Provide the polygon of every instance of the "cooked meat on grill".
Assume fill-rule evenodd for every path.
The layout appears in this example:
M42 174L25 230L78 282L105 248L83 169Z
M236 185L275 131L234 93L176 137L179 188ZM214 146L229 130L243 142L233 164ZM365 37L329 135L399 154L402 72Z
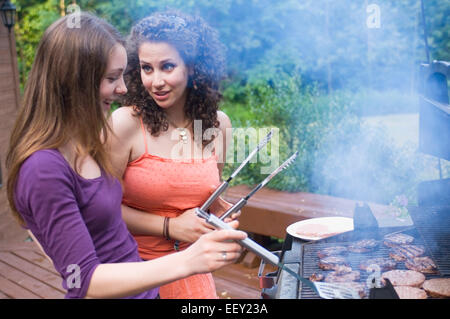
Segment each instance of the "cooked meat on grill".
M363 261L360 265L360 269L363 270L369 270L368 268L373 265L377 265L380 267L380 271L385 271L395 269L397 262L389 258L379 257L375 258L373 258Z
M360 272L358 271L353 271L344 274L333 271L326 275L324 281L327 282L331 282L335 283L336 282L347 282L356 281L360 279Z
M321 273L314 272L309 278L309 280L314 282L321 281L324 279L324 275Z
M437 268L435 264L431 258L427 257L416 257L414 258L405 260L405 264L406 268L424 273L430 274L437 273Z
M414 239L412 236L400 233L396 233L398 234L391 234L384 236L384 244L389 247L394 247L398 245L403 245L412 243Z
M400 246L392 247L392 251L388 255L395 260L400 261L420 256L425 252L425 247L421 245L404 245Z
M427 297L427 293L423 290L419 288L415 287L405 286L395 286L394 288L396 292L400 299L426 299Z
M324 270L337 270L341 272L345 271L345 270L350 268L349 272L351 269L349 266L349 264L345 258L341 256L329 256L319 260L318 264L319 268L323 269Z
M410 270L392 270L382 273L381 278L385 285L384 278L389 279L393 286L408 286L419 287L425 280L425 276L421 273L416 271Z
M330 256L334 256L343 254L347 252L347 247L343 246L330 246L332 247L327 247L317 252L319 258L324 258Z
M366 240L361 240L353 244L348 247L348 250L355 253L363 253L372 251L378 246L378 242L376 240L372 239L364 239Z
M344 274L348 273L352 271L352 268L350 266L342 265L337 265L334 267L334 271L338 274Z
M433 278L435 279L430 279L425 281L422 286L425 291L432 297L436 297L443 298L441 297L449 298L450 296L450 278Z

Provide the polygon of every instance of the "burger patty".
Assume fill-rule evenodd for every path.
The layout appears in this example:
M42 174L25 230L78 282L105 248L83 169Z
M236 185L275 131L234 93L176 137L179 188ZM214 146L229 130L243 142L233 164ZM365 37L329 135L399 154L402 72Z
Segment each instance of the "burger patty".
M324 281L327 282L331 283L342 282L347 282L356 281L360 279L360 272L358 271L352 271L344 274L333 271L326 275Z
M364 239L366 240L361 240L349 246L348 249L350 252L359 253L363 253L372 251L378 246L378 242L376 240L372 239Z
M323 269L324 270L334 270L342 273L343 272L349 272L352 270L351 269L348 262L344 257L340 256L327 256L329 257L321 258L318 263L319 268Z
M421 256L425 251L425 247L421 245L400 245L402 246L397 246L393 247L389 255L393 259L398 261L402 261L407 259L411 259L415 257Z
M410 270L392 270L382 273L381 278L383 282L385 278L389 279L393 286L408 286L419 287L425 280L425 276L421 273L416 271Z
M423 288L430 296L442 298L442 297L449 298L450 296L450 278L433 278L435 279L430 279L425 281L422 286Z
M404 234L400 233L396 233L398 234L391 234L384 236L384 245L385 245L389 247L394 247L398 245L403 245L410 244L414 241L414 237Z
M370 270L371 266L375 265L379 266L380 270L381 271L385 271L395 269L397 262L391 259L392 258L376 257L378 258L373 258L363 261L360 265L360 269L363 270Z
M320 250L317 254L319 258L324 258L330 256L334 256L346 253L347 251L347 247L343 246L330 246L332 247L327 247L325 248Z
M431 274L437 273L437 268L435 264L431 258L427 257L416 257L414 258L405 260L405 264L406 268L424 273Z
M395 286L394 288L396 292L400 299L426 299L427 297L427 293L423 290L419 288L415 287L407 286Z

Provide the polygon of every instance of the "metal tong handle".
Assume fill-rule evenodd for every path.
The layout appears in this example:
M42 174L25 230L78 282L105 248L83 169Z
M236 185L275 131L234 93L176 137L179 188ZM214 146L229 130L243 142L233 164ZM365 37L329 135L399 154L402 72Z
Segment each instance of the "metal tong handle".
M280 263L279 257L273 254L249 238L245 238L244 240L239 240L238 243L250 251L254 252L255 254L259 256L267 262L277 267ZM196 214L200 217L204 218L207 222L218 229L226 229L235 230L231 226L226 223L213 214L210 214L198 208L196 210Z
M295 152L295 153L276 169L258 185L248 194L244 197L242 198L224 213L220 218L222 220L234 213L238 211L244 206L246 205L248 200L252 196L259 190L265 186L270 180L280 172L285 169L295 160L298 155L298 151Z
M220 185L207 200L201 207L201 211L202 210L206 212L211 205L226 189L231 181L242 169L251 159L254 155L268 143L272 137L273 133L272 129L258 145L241 164L232 174L229 178Z

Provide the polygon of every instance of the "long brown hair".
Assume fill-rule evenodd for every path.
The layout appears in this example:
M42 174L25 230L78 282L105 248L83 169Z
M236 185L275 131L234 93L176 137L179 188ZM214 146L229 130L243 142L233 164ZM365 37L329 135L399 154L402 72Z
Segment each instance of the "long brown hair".
M14 198L15 188L20 168L24 161L36 151L44 149L56 149L71 141L75 144L75 169L77 169L77 160L89 154L108 175L115 175L107 153L105 142L110 129L100 104L99 90L101 81L106 71L109 55L117 44L125 45L120 33L105 21L89 13L79 13L79 25L74 25L74 15L65 16L53 23L45 32L37 49L35 59L27 80L21 108L12 131L6 161L8 171L7 192L9 204L14 214L22 225L24 221L16 209Z
M220 123L217 120L217 112L222 95L219 90L219 85L225 74L225 68L224 47L219 40L217 31L212 28L200 17L187 15L177 11L172 10L165 12L158 12L141 20L133 27L127 40L128 66L124 76L128 91L122 101L122 105L135 106L136 114L142 117L152 135L157 136L160 132L168 129L168 123L164 110L158 106L142 84L138 52L141 45L145 42L165 42L174 46L177 50L187 66L192 72L188 80L188 94L184 110L187 118L193 120L202 120L202 135L208 128L219 127ZM211 141L203 141L203 144L207 144Z

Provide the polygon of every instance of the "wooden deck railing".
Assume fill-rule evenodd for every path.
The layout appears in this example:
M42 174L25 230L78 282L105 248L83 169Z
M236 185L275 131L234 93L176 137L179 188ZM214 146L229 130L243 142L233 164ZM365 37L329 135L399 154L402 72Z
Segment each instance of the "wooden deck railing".
M246 205L241 209L242 213L240 219L240 229L253 233L268 236L272 236L283 239L286 235L286 228L291 224L298 221L311 218L340 216L343 217L353 217L353 212L357 203L363 204L359 201L323 195L302 192L290 193L265 188L259 191L252 196ZM396 219L396 217L393 213L391 207L372 203L369 203L370 208L377 219L380 226L394 226L403 224L404 222ZM252 188L242 185L229 188L225 193L224 198L232 203L236 202L250 192Z

